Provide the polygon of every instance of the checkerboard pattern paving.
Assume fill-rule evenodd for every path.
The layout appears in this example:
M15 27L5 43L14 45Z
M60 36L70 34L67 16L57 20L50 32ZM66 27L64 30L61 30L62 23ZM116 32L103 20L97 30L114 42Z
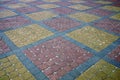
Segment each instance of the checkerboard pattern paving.
M120 0L0 0L1 5L0 6L0 80L120 80L120 75L119 77L120 71Z

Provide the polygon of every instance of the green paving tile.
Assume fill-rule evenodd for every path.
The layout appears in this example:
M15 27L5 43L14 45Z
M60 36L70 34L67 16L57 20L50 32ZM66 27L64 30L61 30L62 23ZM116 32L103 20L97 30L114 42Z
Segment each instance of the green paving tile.
M0 18L3 18L13 16L18 15L14 12L9 10L3 10L5 11L0 11Z
M36 21L48 19L54 17L58 16L50 11L43 11L41 12L36 12L28 14L26 14L27 16L34 20L38 20Z
M81 21L88 22L90 22L98 19L101 18L95 15L90 14L83 12L79 12L69 15L70 18L74 18Z
M20 28L15 30L11 30L4 33L14 42L14 43L16 46L21 47L32 43L45 38L49 36L53 35L53 33L44 28L43 28L40 26L36 24L31 24L33 25L30 25L26 27Z
M110 64L103 60L101 60L98 62L83 73L75 80L120 80L119 73L120 75L120 68L113 66L115 65ZM108 69L109 69L109 72L105 70Z
M16 9L17 8L27 7L30 6L24 3L17 3L15 4L8 4L7 6L10 8Z
M113 2L107 1L95 1L96 3L105 4L111 4Z
M42 5L37 5L37 7L44 9L49 9L58 7L60 7L54 4L44 4Z
M84 10L92 8L90 7L78 4L69 6L71 8L79 10Z
M114 19L119 20L120 20L120 12L119 14L116 14L110 18Z
M105 6L101 8L103 9L112 11L119 12L120 11L120 7L112 6Z
M24 64L23 66L22 64L15 55L11 55L11 56L1 59L0 60L0 64L1 62L0 66L4 68L2 69L0 69L0 80L29 80L30 77L30 80L35 80L34 76L24 67ZM19 66L20 65L16 65L20 63L22 65ZM6 63L7 58L8 60Z
M104 32L92 27L88 26L85 27L81 29L76 30L69 33L67 35L72 38L79 42L84 44L93 49L99 52L100 51L105 48L109 45L114 41L118 39L118 36L115 36L108 33Z

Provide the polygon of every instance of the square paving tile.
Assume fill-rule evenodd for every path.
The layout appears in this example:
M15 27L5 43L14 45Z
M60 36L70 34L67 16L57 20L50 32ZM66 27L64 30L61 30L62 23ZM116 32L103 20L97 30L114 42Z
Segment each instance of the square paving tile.
M111 52L110 52L108 56L113 59L119 62L120 62L120 45L116 48Z
M77 78L76 80L120 80L120 78L118 74L120 74L120 68L116 67L115 66L111 64L106 62L107 61L101 60L98 62L86 71Z
M61 0L44 0L42 1L49 2L59 2Z
M70 0L67 2L76 3L84 3L86 1L82 0Z
M61 1L59 2L55 2L55 4L62 6L67 6L72 4L69 2Z
M115 6L120 7L120 2L116 2L118 3L112 4Z
M56 8L53 10L57 13L62 14L68 14L75 11L76 10L68 9L70 8L58 7L60 8Z
M92 7L100 6L102 4L96 3L93 1L89 1L87 2L81 3L81 4Z
M26 14L26 15L34 20L42 20L54 17L58 16L57 15L49 11L43 11L41 12L37 12L29 14Z
M8 46L0 36L0 54L6 53L6 52L10 51L10 48Z
M5 10L5 8L1 6L0 7L1 12L3 10Z
M120 7L112 6L105 6L100 8L111 11L120 12Z
M45 73L50 79L51 80L57 80L65 74L74 68L88 60L91 56L92 58L92 54L91 54L83 49L70 42L66 40L61 37L59 37L54 39L53 39L36 46L35 46L24 51L25 55L30 58L35 65L43 71L43 73Z
M108 1L95 1L96 3L105 4L112 4L112 2Z
M29 13L34 12L39 10L39 8L31 7L21 7L23 8L19 8L16 10L22 13Z
M101 9L95 8L97 9L88 10L87 12L91 14L97 15L102 17L103 15L103 17L106 16L113 14L113 12L108 11Z
M0 80L35 80L34 76L30 73L18 59L15 55L14 55L1 59L0 60Z
M113 19L120 20L120 13L117 14L111 17Z
M13 16L18 15L14 12L9 10L2 10L4 11L0 11L0 18L3 18Z
M89 22L99 19L100 17L90 14L83 12L76 12L78 13L70 14L69 17L74 18L81 21L88 22Z
M69 33L67 35L72 38L79 42L84 44L93 49L99 52L100 51L105 48L109 45L114 41L118 39L120 37L116 36L115 36L111 34L104 32L92 27L88 26L85 27L81 29L76 30Z
M58 5L52 4L40 4L42 5L37 5L37 7L44 9L49 9L59 7Z
M51 20L47 21L44 21L45 24L59 31L64 31L69 29L80 25L80 23L72 20L71 19L67 19L67 18L62 17L60 18L55 18Z
M45 38L53 34L53 33L47 30L36 24L34 24L21 28L15 30L11 30L4 33L14 42L14 43L16 46L21 47L32 43Z
M19 27L26 24L30 23L32 22L28 20L23 17L19 16L15 16L17 17L14 17L2 19L2 21L0 21L0 30L4 30L12 28Z
M18 1L25 2L32 2L37 0L20 0Z
M116 33L120 33L120 22L115 20L109 19L104 19L100 21L94 23L95 26L108 30Z
M37 5L44 4L44 2L40 1L35 1L31 2L28 2L31 4L36 6Z
M16 3L14 4L10 4L6 5L10 8L14 8L13 9L25 7L30 6L24 3Z
M92 8L84 5L79 4L75 4L77 5L72 5L67 7L72 8L78 10L86 10Z

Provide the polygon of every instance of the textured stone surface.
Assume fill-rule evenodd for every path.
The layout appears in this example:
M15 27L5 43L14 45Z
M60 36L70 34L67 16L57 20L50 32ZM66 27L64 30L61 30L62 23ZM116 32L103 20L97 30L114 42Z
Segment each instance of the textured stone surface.
M120 7L112 6L105 6L103 7L101 8L103 9L111 11L118 12L120 11Z
M117 21L110 19L105 19L98 21L93 24L97 27L103 28L103 29L111 31L116 33L120 33L120 29L119 25L120 27L120 22L118 21Z
M45 38L53 34L53 33L43 28L36 24L34 24L21 28L15 30L11 30L4 33L14 42L14 43L16 46L21 47L32 43Z
M64 31L69 29L80 25L80 23L66 18L62 17L60 18L56 18L49 21L45 21L44 23L49 26L59 31Z
M7 29L19 27L24 25L27 24L31 23L29 20L21 16L15 16L17 17L6 18L0 21L0 30L6 30Z
M90 8L92 8L84 5L76 4L78 5L72 5L68 7L78 10L85 10Z
M91 48L95 49L96 51L100 51L105 48L109 45L114 41L118 39L120 37L112 35L108 33L104 32L92 27L88 26L87 26L81 29L79 29L69 33L68 35L67 33L68 36L80 42L81 43L82 43L90 47Z
M69 17L74 18L81 21L88 22L90 22L98 19L101 18L95 15L90 14L83 12L79 12L69 15Z
M44 9L49 9L59 7L58 5L52 4L45 4L41 5L37 5L37 7Z
M120 78L118 74L120 74L120 68L116 67L113 65L108 63L103 60L101 60L98 62L90 68L83 73L83 74L79 76L76 80L82 80L80 79L84 80L88 80L86 79L93 80L102 80L100 79L105 80L119 80Z
M60 7L59 8L55 8L54 11L60 14L69 14L75 11L73 10L68 8Z
M16 9L17 8L27 7L29 5L22 3L16 3L14 4L8 4L7 6L10 8Z
M18 15L14 12L9 10L4 10L0 12L0 18L3 18L13 16Z
M32 60L34 64L44 72L50 79L51 80L56 80L61 77L66 73L73 69L74 68L88 60L92 55L88 52L68 41L63 39L64 38L59 37L54 39L33 47L29 49L24 51L24 52L28 58L29 57Z
M117 14L111 17L111 18L116 20L120 20L120 13L118 14Z
M0 80L119 80L120 69L120 0L0 0Z
M14 55L1 59L0 60L0 67L1 65L0 70L0 80L24 80L22 79L26 80L30 79L31 80L35 80L35 79L32 75L24 66L18 59L15 55Z
M10 49L7 44L6 44L2 38L0 38L0 54L6 53L6 52L10 51Z
M120 45L116 48L111 52L110 52L108 56L113 59L119 62L120 62Z
M113 14L112 12L101 9L97 9L99 8L95 9L89 10L86 12L96 15L103 17L101 16L107 16Z
M54 17L56 17L56 14L53 13L49 11L44 11L40 12L37 12L29 14L26 14L26 15L34 20L42 20Z

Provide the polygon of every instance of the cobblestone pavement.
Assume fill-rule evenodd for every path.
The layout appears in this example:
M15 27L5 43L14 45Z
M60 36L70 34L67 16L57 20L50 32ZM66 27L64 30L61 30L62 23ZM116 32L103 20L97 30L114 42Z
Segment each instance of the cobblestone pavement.
M0 0L0 80L120 80L120 23L120 0Z

